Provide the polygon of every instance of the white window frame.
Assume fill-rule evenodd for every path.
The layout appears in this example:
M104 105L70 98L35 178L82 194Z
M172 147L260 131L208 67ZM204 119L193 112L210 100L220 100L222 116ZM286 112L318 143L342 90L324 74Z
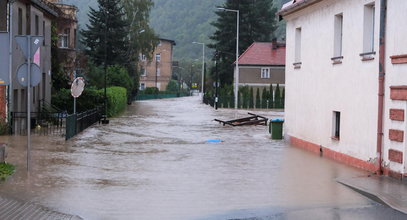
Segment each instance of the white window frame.
M146 69L143 67L141 67L140 76L146 76Z
M266 68L261 68L261 78L264 79L269 79L271 76L270 72L271 72L270 68L268 68L264 67Z
M156 54L155 58L157 62L161 62L161 54L159 53L157 54Z
M157 76L161 76L161 70L159 66L157 69Z
M145 90L145 83L140 83L140 88L141 92L143 90Z
M300 63L301 61L301 49L302 33L302 29L303 28L299 27L295 29L295 58L294 62L296 63Z
M366 53L375 52L375 6L374 2L364 6L364 12L363 33L363 53Z
M337 58L342 56L343 54L343 14L341 13L334 16L334 52L333 56Z
M61 48L68 48L69 46L69 37L70 29L68 28L66 29L64 29L64 33L63 34L59 34L60 49Z
M140 56L140 60L142 61L146 61L147 57L146 59L146 55L142 54Z

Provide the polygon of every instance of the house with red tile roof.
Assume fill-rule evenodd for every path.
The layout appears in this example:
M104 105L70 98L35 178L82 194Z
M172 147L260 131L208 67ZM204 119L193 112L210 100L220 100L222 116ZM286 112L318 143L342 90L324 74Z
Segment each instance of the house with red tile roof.
M268 87L272 84L277 84L284 85L285 81L285 44L274 41L275 42L254 42L239 58L239 86L262 87Z

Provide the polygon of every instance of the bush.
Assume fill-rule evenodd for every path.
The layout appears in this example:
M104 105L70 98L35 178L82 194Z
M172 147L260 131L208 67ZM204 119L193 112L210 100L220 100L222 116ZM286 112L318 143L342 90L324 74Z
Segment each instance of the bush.
M104 90L98 90L94 87L88 87L90 88L85 88L81 96L77 98L77 112L83 112L104 104ZM72 115L73 111L74 99L71 94L70 89L62 89L52 96L52 104L63 111L66 111Z
M14 165L5 163L0 163L0 179L4 181L6 178L14 173L15 167Z
M107 116L110 117L116 116L125 110L125 109L127 105L127 92L125 88L121 87L109 87L111 88L107 88Z
M159 92L158 88L154 87L148 87L144 90L144 94L158 94Z
M173 93L177 93L179 91L179 87L177 81L174 80L170 80L170 81L167 86L166 88L166 92Z

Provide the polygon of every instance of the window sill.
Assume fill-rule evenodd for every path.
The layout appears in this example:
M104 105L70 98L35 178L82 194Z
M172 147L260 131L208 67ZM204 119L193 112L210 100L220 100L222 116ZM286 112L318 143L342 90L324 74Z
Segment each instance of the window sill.
M302 62L295 62L294 64L293 62L294 69L300 69L302 64Z
M343 56L339 56L337 57L333 57L331 58L332 62L333 65L340 64L341 64L344 57Z
M367 61L374 60L376 53L377 52L372 51L374 52L369 52L358 54L361 56L361 60L363 61Z
M331 139L335 141L339 141L341 139L337 136L332 136Z

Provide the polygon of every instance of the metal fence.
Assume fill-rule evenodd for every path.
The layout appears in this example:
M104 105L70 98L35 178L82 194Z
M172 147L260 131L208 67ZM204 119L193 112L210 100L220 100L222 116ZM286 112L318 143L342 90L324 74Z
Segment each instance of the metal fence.
M63 135L65 124L66 113L48 112L31 112L31 133L34 135ZM27 135L27 112L11 112L10 131L11 134L20 135Z
M135 97L135 100L143 100L160 99L173 98L189 96L189 94L186 94L181 93L177 94L140 94Z
M256 99L244 98L240 98L238 101L238 108L243 109L284 109L284 99L272 100L263 100L259 99L256 103ZM234 97L232 96L222 96L218 97L218 108L234 108ZM203 103L204 103L213 107L214 107L215 102L215 98L206 96L203 99Z
M65 139L67 140L73 137L77 134L81 132L92 125L97 122L102 118L103 108L104 107L97 107L97 108L90 110L77 114L68 115L66 118L66 122Z

